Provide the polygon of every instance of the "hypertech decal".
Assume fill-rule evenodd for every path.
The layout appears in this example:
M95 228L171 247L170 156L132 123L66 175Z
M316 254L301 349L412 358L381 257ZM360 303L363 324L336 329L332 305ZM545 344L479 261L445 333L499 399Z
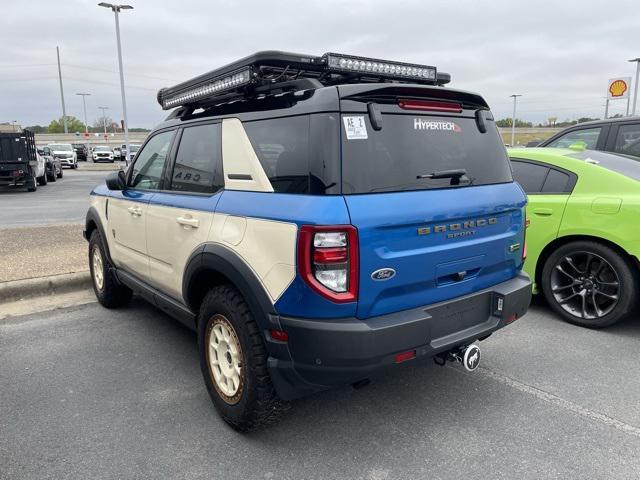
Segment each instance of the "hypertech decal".
M454 122L450 121L436 120L425 120L421 118L414 118L414 130L444 131L459 133L463 132L462 131L460 126Z

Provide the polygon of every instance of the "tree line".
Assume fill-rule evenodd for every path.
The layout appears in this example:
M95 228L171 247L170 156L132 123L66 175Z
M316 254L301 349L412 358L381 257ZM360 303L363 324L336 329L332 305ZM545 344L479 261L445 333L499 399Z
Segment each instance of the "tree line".
M121 133L123 130L121 125L113 121L110 117L106 116L97 118L93 123L93 125L89 125L87 129L89 133L104 133L105 127L106 126L107 133ZM64 124L63 117L51 121L47 126L39 125L28 126L24 128L37 133L64 133ZM72 134L77 133L81 134L85 132L85 124L75 116L67 116L67 132ZM129 128L129 132L145 132L150 130L143 128Z
M582 123L601 119L599 118L581 117L576 120L566 120L559 123L557 117L548 117L548 118L546 123L541 123L535 124L532 122L528 122L515 118L515 128L562 128ZM503 128L511 128L513 123L511 118L504 118L496 121L496 126ZM616 118L623 115L617 114L609 118Z

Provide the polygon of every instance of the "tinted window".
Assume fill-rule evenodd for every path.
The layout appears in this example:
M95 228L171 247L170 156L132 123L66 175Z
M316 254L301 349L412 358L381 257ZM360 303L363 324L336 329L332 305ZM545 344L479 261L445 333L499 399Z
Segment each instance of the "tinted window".
M264 120L244 123L244 127L259 160L270 181L275 192L284 193L314 194L339 193L338 177L339 161L339 146L337 142L337 115L319 114Z
M579 146L579 147L587 149L595 149L597 144L598 137L602 127L595 127L593 128L572 131L565 134L545 146L549 147L566 148Z
M640 181L640 162L633 157L631 157L598 151L586 151L584 152L577 152L568 154L567 156L595 164L607 169L623 175L635 180Z
M474 118L456 118L413 115L383 115L381 130L375 131L371 126L368 115L343 115L341 124L342 136L343 190L344 194L444 188L454 185L457 179L446 178L438 179L416 177L446 170L463 169L467 172L459 181L459 186L492 184L512 181L511 172L503 143L493 123L489 123L487 133L480 133Z
M207 124L184 129L181 137L171 178L171 190L202 193L213 193L223 186L221 162L220 124Z
M614 151L620 153L640 157L640 123L635 124L625 125L619 127L614 148Z
M512 161L513 175L514 179L519 183L527 194L532 193L540 193L544 182L545 182L549 168L539 165L531 163L518 161Z
M168 131L156 135L149 140L138 156L132 167L131 186L142 189L158 189L161 181L164 165L168 155L174 131Z
M563 193L568 192L568 187L570 178L568 174L554 169L550 169L547 176L542 189L542 193Z

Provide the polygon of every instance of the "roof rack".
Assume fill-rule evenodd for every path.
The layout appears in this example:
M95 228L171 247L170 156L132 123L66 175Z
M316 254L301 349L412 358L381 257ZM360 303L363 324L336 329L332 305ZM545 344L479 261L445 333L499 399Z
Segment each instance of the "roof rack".
M437 72L437 67L331 53L327 53L321 56L313 56L277 51L262 51L169 88L162 88L157 95L157 100L164 110L186 106L197 108L230 101L236 99L290 91L318 88L325 86L348 83L379 83L384 82L435 85L443 85L450 82L450 74Z

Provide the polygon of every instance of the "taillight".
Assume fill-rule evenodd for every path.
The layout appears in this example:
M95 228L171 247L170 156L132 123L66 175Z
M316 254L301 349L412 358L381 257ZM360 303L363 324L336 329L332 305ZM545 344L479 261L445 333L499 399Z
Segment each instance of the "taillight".
M301 276L312 289L327 299L339 303L351 302L357 300L358 284L358 239L356 227L350 226L309 226L305 225L300 228L298 240L298 268Z
M447 102L423 100L417 100L403 99L398 101L398 104L401 108L411 110L423 110L430 111L451 112L462 113L462 108L460 104L451 102Z

